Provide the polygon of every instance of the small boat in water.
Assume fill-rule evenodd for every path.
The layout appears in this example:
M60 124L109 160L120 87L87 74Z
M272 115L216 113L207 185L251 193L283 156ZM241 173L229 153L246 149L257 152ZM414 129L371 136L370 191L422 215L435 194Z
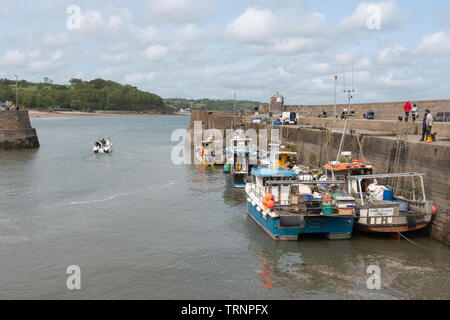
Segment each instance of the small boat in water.
M271 164L267 167L257 167L252 169L249 183L245 187L248 205L248 214L257 224L275 240L298 240L302 234L324 234L330 239L347 239L351 238L354 221L355 198L345 194L319 193L313 189L317 189L318 180L299 180L295 172L276 166L277 147L272 144L271 155ZM343 181L332 181L337 185L343 184Z
M112 150L112 144L109 137L108 138L104 138L95 142L93 148L93 152L96 153L110 153Z

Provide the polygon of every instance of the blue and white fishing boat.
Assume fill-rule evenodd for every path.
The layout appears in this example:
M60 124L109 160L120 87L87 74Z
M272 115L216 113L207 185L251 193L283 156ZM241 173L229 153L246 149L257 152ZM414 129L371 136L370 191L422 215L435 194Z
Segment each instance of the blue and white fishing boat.
M271 154L271 165L267 167L256 167L251 170L251 182L247 183L245 188L247 196L248 208L248 214L257 224L275 240L298 240L302 234L324 234L330 239L347 239L351 238L354 221L354 208L355 198L345 195L340 195L338 206L334 198L327 193L319 194L313 190L320 181L300 181L295 172L276 166L276 148L272 147ZM342 184L342 181L332 181L336 185Z

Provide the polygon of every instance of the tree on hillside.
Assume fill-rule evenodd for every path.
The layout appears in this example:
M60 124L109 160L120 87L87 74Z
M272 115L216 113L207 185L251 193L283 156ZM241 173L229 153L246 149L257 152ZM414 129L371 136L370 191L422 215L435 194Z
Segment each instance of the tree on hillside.
M82 80L81 79L71 78L69 81L70 84L74 86L78 85L78 84L82 83Z

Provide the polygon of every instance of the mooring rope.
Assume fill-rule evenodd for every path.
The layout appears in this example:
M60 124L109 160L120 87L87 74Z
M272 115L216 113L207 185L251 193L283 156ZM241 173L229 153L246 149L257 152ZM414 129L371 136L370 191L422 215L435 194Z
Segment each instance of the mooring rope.
M406 240L415 245L421 248L429 251L450 253L450 251L446 251L433 249L423 246L406 237L406 236L397 231L394 232L396 233L402 237ZM378 208L375 208L381 216L383 216L382 215ZM394 227L394 225L393 224L388 222L393 229Z

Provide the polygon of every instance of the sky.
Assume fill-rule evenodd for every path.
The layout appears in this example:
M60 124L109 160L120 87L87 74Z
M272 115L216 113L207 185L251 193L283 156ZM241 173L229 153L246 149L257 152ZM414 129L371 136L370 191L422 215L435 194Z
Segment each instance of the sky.
M238 99L268 102L273 94L278 92L284 96L286 104L334 104L335 76L337 75L337 103L345 103L347 99L344 89L344 71L345 75L345 89L355 89L353 102L375 102L438 99L450 98L450 3L446 1L408 1L404 0L373 2L338 0L158 0L125 1L113 0L76 0L20 1L0 0L0 77L40 81L47 77L56 83L67 84L71 78L91 80L99 77L135 86L142 90L153 92L165 98L214 99L232 99L235 92Z

